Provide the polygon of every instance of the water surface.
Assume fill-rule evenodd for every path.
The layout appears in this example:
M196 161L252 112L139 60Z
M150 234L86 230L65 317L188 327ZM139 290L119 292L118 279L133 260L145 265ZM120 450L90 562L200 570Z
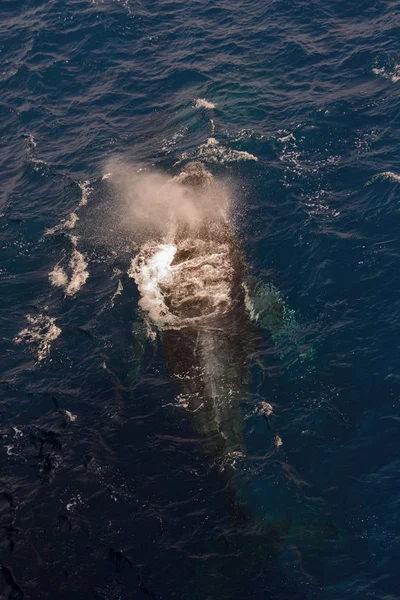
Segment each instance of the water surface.
M399 525L399 297L399 116L400 100L399 15L397 2L232 1L151 2L146 1L3 2L0 11L1 69L1 292L2 306L1 445L1 595L5 598L59 599L210 598L394 599L398 597ZM302 535L273 552L249 535L247 521L237 512L218 468L204 451L168 371L162 345L149 345L141 361L134 352L133 336L139 300L138 288L128 272L137 248L127 226L121 227L121 210L107 178L107 162L117 156L126 163L175 175L191 159L201 160L214 176L231 183L235 199L234 219L252 274L275 284L296 316L307 343L316 350L311 363L282 358L268 333L262 332L258 364L254 367L245 427L251 467L247 484L259 507L281 506L291 515L313 515L312 543Z

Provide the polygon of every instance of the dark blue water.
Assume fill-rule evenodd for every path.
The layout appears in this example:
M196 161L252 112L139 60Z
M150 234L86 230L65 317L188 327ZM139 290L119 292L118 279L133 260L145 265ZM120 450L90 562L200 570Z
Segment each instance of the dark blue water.
M28 1L3 1L0 8L1 146L1 315L0 496L1 598L126 600L134 598L333 599L400 598L400 508L399 460L400 395L400 239L400 15L397 1L230 1ZM201 159L214 174L235 183L237 225L253 273L275 284L291 307L315 356L309 363L282 359L266 334L254 370L245 430L250 466L245 478L252 499L266 511L280 509L293 524L298 517L303 524L290 538L267 542L237 510L222 475L202 448L188 416L176 400L176 385L169 376L161 346L150 346L140 361L132 342L139 295L127 272L134 254L128 232L113 221L115 201L104 178L107 160L118 155L126 162L175 174L188 159ZM266 430L260 409L265 401L273 407Z

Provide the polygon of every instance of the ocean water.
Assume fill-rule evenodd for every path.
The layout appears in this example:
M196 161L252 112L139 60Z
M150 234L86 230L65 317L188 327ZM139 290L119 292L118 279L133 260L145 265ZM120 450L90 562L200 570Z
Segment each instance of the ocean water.
M1 324L0 479L0 597L7 599L73 600L190 599L393 600L400 597L398 562L400 558L400 405L400 268L400 95L399 4L393 1L233 0L150 1L146 0L6 1L0 7L1 148L0 153ZM241 414L247 456L232 461L233 479L246 497L240 507L221 463L207 451L177 382L171 377L161 336L149 325L144 343L137 344L141 297L131 264L141 250L137 224L129 210L130 178L157 172L173 178L193 159L202 162L215 179L229 186L232 201L231 220L252 276L274 285L300 329L297 346L286 354L259 322L255 327L259 338ZM124 165L125 185L115 187L115 165Z

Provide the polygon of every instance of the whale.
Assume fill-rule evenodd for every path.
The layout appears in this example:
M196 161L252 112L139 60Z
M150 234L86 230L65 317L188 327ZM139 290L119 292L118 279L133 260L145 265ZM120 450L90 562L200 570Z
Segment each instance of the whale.
M271 282L261 282L251 277L240 237L233 219L229 191L201 162L190 162L174 177L168 181L164 194L167 203L170 194L178 194L184 209L173 207L169 225L152 237L145 239L133 261L129 274L136 282L140 296L139 309L142 319L141 326L135 325L136 353L140 357L147 337L158 337L161 341L170 376L178 385L177 401L186 408L194 430L203 441L203 448L220 470L229 473L240 458L245 457L244 427L245 419L243 407L249 399L251 383L251 365L260 347L260 329L267 329L275 343L285 341L298 346L296 335L298 327L294 314L287 306L277 288Z
M156 211L149 208L153 221L157 212L163 212L162 224L146 223L147 233L142 238L128 274L135 281L139 294L139 317L134 326L134 351L137 371L148 340L160 340L169 375L176 385L176 402L185 409L205 453L222 474L236 513L256 532L255 536L230 537L231 546L250 544L249 554L253 556L255 546L261 548L260 554L276 553L294 532L293 519L287 516L282 495L259 489L254 494L248 487L246 437L246 411L251 402L252 367L261 347L261 330L267 330L272 342L280 346L281 356L290 350L296 354L299 361L309 360L312 355L298 338L299 325L294 314L275 285L249 276L249 267L235 220L229 189L200 162L192 162L185 165L178 174L167 180L157 180ZM262 416L266 435L275 442L280 440L268 421L270 405L264 402L267 409ZM140 200L140 210L136 212L141 220L146 203ZM145 184L144 188L151 204L151 185ZM157 184L162 184L165 188L160 192ZM279 442L274 450L279 454Z

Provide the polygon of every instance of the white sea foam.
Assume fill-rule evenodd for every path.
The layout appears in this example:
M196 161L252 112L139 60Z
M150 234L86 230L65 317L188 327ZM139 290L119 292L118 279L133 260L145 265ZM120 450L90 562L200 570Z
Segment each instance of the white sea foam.
M15 426L12 426L12 428L14 432L14 436L15 438L19 437L23 437L24 434L22 430Z
M164 138L162 141L162 150L167 154L171 153L179 142L184 136L184 134L181 130L180 132L176 132L170 137L172 138Z
M138 286L139 291L141 295L140 306L161 329L172 320L169 315L169 311L164 301L164 296L162 284L172 280L172 273L171 264L177 249L175 245L159 244L148 243L132 262L128 275L134 279Z
M400 175L390 171L382 173L382 178L385 178L397 183L400 183Z
M31 351L35 353L38 361L42 361L50 352L52 342L59 337L61 333L61 329L55 325L56 319L44 314L41 314L34 316L27 314L26 318L29 324L27 327L20 331L18 335L14 338L14 342L18 344L25 343Z
M28 134L28 139L30 144L33 149L36 148L37 144L37 143L33 135L34 134Z
M75 295L82 287L86 282L89 276L87 269L88 263L87 263L84 255L75 248L74 249L70 259L69 266L71 270L71 273L69 282L65 289L66 295L71 296Z
M177 395L176 394L175 400L176 404L181 408L185 409L186 411L190 405L190 395L182 393Z
M37 172L43 175L45 172L45 167L47 167L47 163L43 160L35 157L34 152L37 146L37 143L33 134L29 133L23 137L27 138L27 146L29 162L33 165L33 169Z
M277 140L282 143L292 142L296 143L296 139L293 134L294 133L289 133L289 134L278 137Z
M74 229L77 222L79 219L78 215L74 212L71 212L69 218L63 222L63 227L66 229Z
M128 274L136 281L141 296L140 305L159 329L179 329L193 325L198 325L225 314L231 303L231 283L233 272L231 260L231 249L228 243L195 239L186 239L179 242L179 246L172 244L160 244L148 242L133 261ZM180 260L178 253L189 258Z
M195 107L199 109L201 108L210 109L215 109L217 105L211 102L206 99L202 98L198 98L196 99L195 100Z
M44 232L44 236L54 235L58 232L64 231L66 229L73 229L79 219L78 215L74 212L71 212L68 219L62 219L60 223L59 223L53 227L48 229Z
M255 136L260 139L264 139L264 135L256 134L254 130L250 128L244 128L240 130L239 130L232 139L232 141L236 142L238 141L247 140L252 137Z
M47 165L47 163L43 160L32 157L31 156L30 161L32 164L35 171L43 174L44 170L44 166L45 168Z
M227 468L237 470L237 464L242 464L246 457L244 453L240 451L231 451L224 455L223 459L218 466L220 471L224 471Z
M43 237L41 241L47 236L53 235L62 230L63 228L63 223L60 223L51 228L46 229L44 233Z
M204 144L200 145L194 157L209 163L225 164L226 163L244 161L258 161L258 158L254 155L246 151L242 151L231 149L220 144L216 138L210 137Z
M264 401L260 402L256 409L257 414L262 414L268 416L270 416L273 412L273 408L270 403L266 402L267 401Z
M77 250L78 237L71 235L70 238L73 244L73 248L68 265L69 276L66 270L58 264L55 267L49 274L50 283L55 287L60 287L64 288L66 296L74 296L83 286L86 282L89 276L87 269L88 264L85 255Z
M68 503L66 505L66 510L69 512L73 512L76 508L76 507L80 505L82 506L84 504L82 498L80 494L76 494L78 495L72 497Z
M393 68L389 69L385 67L379 68L373 68L372 71L375 75L379 76L392 81L394 83L398 82L400 79L400 64L395 64Z
M75 210L71 212L68 218L63 218L60 223L51 228L47 229L44 234L45 236L49 235L53 235L61 231L74 229L79 218L77 212L81 207L86 205L88 198L89 194L93 191L90 185L90 181L86 180L88 181L78 182L78 185L81 191L81 199L78 204ZM106 178L109 174L103 177ZM43 162L42 160L37 162Z
M67 296L72 296L76 294L86 282L89 275L87 268L88 264L85 255L77 250L78 238L76 235L69 235L73 245L73 248L67 268L61 267L59 262L48 275L50 281L53 286L64 288L65 292ZM78 182L78 185L81 190L81 199L75 211L72 211L67 218L62 219L60 223L53 227L46 230L44 236L52 235L67 230L73 230L78 222L79 217L76 211L87 204L87 199L92 189L89 181Z
M65 410L65 413L70 422L75 422L77 418L77 416L68 410Z
M90 187L90 181L87 180L82 182L78 182L78 186L80 187L82 193L81 198L81 202L80 200L79 206L84 206L88 203L87 202L89 194L94 190Z
M68 277L66 273L63 268L58 265L56 265L53 270L49 273L49 277L51 284L55 287L66 287L68 284Z
M302 171L302 167L300 161L301 153L297 145L297 141L293 133L282 130L277 131L281 137L277 137L277 141L278 141L283 145L281 154L279 158L282 162L289 163L291 167L292 172L297 172L299 175Z
M121 294L123 290L123 286L121 280L119 280L118 283L117 288L111 299L111 304L112 308L114 306L115 298Z
M378 179L385 179L393 182L400 183L400 175L395 173L391 171L388 171L377 174L367 183L369 184L377 180Z

